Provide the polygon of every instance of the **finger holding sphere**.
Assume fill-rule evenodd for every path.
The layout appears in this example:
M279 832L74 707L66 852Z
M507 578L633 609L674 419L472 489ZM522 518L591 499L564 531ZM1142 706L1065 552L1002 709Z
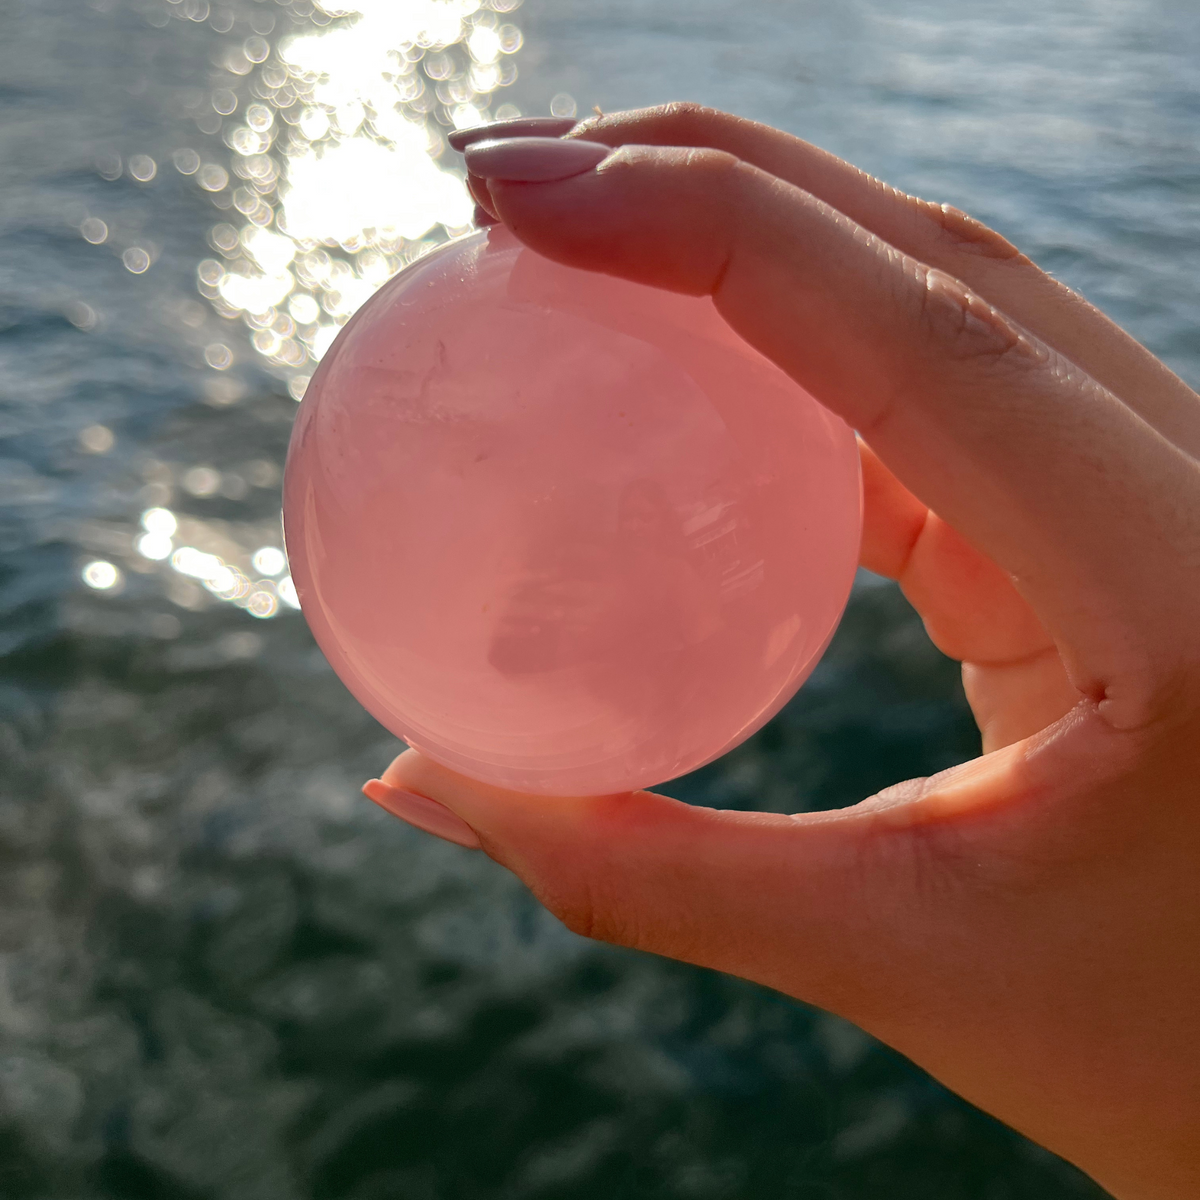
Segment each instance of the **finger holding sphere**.
M901 483L1013 577L1062 651L1074 685L1121 728L1153 720L1181 665L1200 654L1192 583L1200 558L1200 504L1180 504L1180 497L1200 496L1200 471L1192 459L1085 372L956 278L905 254L816 197L721 151L627 145L598 161L571 150L570 177L555 179L542 153L532 181L511 179L524 140L477 143L466 151L472 171L488 178L490 194L506 224L532 248L558 261L689 294L709 294L732 327L862 434Z

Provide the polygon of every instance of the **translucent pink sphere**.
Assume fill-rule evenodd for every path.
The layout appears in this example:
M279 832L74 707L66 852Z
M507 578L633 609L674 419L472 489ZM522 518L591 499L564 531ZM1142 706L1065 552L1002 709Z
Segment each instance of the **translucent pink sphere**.
M760 727L795 693L828 644L847 600L857 563L861 520L860 470L852 431L729 329L711 303L552 264L499 228L447 244L401 272L362 308L337 338L308 387L291 441L284 488L286 541L302 609L319 645L351 692L384 726L439 762L478 780L529 792L565 795L609 794L662 783L722 755Z

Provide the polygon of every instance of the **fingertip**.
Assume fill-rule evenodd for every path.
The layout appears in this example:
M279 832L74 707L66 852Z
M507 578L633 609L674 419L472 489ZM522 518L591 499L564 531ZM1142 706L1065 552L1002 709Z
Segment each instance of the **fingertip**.
M362 792L381 808L404 822L433 836L468 849L481 849L481 843L477 834L462 818L437 801L419 793L391 786L375 778L363 785Z
M553 261L691 295L711 294L728 256L735 226L728 213L738 210L738 177L726 168L737 161L727 155L668 147L624 145L616 149L580 138L548 143L543 139L524 139L520 142L487 143L474 148L471 169L487 175L490 195L498 216L522 243Z
M489 216L493 222L499 221L499 217L492 199L486 182L476 175L468 173L466 182L469 193L476 202L476 206Z

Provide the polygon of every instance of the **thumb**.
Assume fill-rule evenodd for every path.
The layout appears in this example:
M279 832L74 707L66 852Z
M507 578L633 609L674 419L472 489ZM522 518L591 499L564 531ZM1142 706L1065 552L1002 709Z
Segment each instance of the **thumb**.
M402 793L416 794L449 810L441 820L465 822L486 853L518 875L546 907L576 933L745 977L870 1025L880 1004L895 1018L897 976L925 975L912 960L937 956L935 921L920 868L929 866L931 801L944 810L947 795L972 807L995 771L977 769L955 781L912 781L850 809L801 815L724 811L695 807L648 791L597 797L555 797L527 795L477 783L409 749L364 791L383 807L462 844L475 844L474 837L446 833L448 826L404 806Z

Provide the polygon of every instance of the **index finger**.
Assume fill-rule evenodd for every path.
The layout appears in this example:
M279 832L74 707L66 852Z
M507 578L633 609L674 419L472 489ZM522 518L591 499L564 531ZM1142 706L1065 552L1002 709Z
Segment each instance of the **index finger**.
M450 134L451 145L458 150L486 137L571 136L615 147L627 144L700 147L723 150L809 192L904 253L952 275L1086 371L1172 441L1194 454L1200 454L1200 397L1156 357L1090 303L1039 268L999 234L955 208L907 195L802 139L758 123L695 104L675 103L652 108L609 114L580 122L551 118L525 118ZM470 175L467 182L478 202L489 205L485 181Z
M580 145L534 140L478 144L467 152L472 170L486 177L505 224L533 248L557 261L691 294L709 294L732 327L863 434L905 485L1014 576L1064 650L1076 684L1122 723L1143 720L1164 682L1194 652L1190 570L1200 554L1195 505L1197 466L1109 392L957 280L907 256L812 196L728 155L711 151L626 146L598 163ZM554 178L554 160L572 177Z
M1193 454L1200 454L1200 397L1135 339L1079 295L1040 269L1000 234L954 208L907 195L804 140L768 126L694 104L671 104L654 108L611 114L582 121L568 135L615 147L626 144L699 147L722 150L810 193L903 253L965 282L972 290L1084 370L1175 443Z

